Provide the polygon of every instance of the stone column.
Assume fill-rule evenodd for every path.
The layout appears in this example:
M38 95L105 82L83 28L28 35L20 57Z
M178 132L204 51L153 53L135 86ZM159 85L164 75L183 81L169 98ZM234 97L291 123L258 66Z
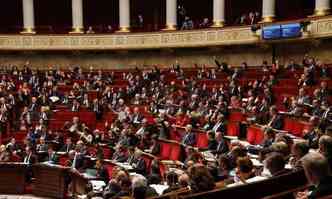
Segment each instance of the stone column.
M273 22L275 18L275 8L276 0L263 0L262 13L262 22Z
M176 30L177 26L177 0L166 0L166 26L165 30Z
M23 31L20 33L25 34L34 34L35 32L34 12L34 0L22 0L23 8Z
M83 15L83 0L72 0L72 31L69 33L84 33Z
M325 16L329 14L330 14L330 0L316 0L315 3L315 7L314 16Z
M211 27L222 27L224 26L225 16L225 0L214 0L213 3L213 26Z
M119 31L117 32L129 32L130 30L130 0L119 0Z

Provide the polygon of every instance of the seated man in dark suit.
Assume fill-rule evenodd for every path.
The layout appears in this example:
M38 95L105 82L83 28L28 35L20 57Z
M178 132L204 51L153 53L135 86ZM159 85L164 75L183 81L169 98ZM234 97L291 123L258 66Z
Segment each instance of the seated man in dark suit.
M302 161L302 165L305 171L306 176L308 180L313 186L307 191L298 193L297 196L298 199L313 199L325 196L332 194L332 178L327 159L322 155L318 153L309 153L303 157Z
M217 149L218 143L216 140L215 135L215 133L211 131L209 131L207 132L208 136L207 134L208 138L208 150L212 151Z
M95 166L97 170L97 177L101 179L100 180L104 181L106 185L107 183L108 185L109 179L109 174L107 170L102 161L103 160L98 159L96 162L96 165Z
M270 172L272 175L273 176L278 176L283 175L291 171L286 169L285 168L286 162L283 155L279 153L274 152L270 154L269 154L267 158L265 160L266 167Z
M128 158L127 151L125 147L121 145L117 145L114 153L112 157L112 160L119 162L125 162L127 159Z
M132 168L133 166L133 171L139 174L144 175L146 174L146 170L147 170L146 164L144 158L142 156L142 152L140 151L135 151L134 156L136 156L132 159L131 164Z
M71 167L72 169L81 170L84 166L84 162L83 155L79 153L74 150L70 150L72 151L69 151L68 156L69 157L67 161L66 160L66 165L67 167Z
M25 151L23 161L26 165L27 164L31 165L36 163L38 159L36 155L34 154L33 149L29 146L28 145L25 149Z
M195 146L196 142L196 135L192 130L192 125L187 125L185 129L185 134L183 138L182 139L181 143L187 145L191 146Z
M280 114L279 116L278 113L276 106L271 106L270 109L269 113L270 115L270 119L268 124L266 125L269 127L274 128L272 129L282 130L283 128L283 119Z
M44 161L49 163L52 164L58 164L59 162L59 158L55 151L54 152L53 146L49 146L48 150L48 154L44 160Z
M219 114L217 117L217 120L215 124L212 128L211 130L215 133L217 132L221 132L225 134L226 134L226 128L224 120L224 116L223 114Z
M31 180L33 176L32 165L36 163L37 163L38 159L34 152L32 147L28 146L25 149L23 161L23 163L28 164L27 171L25 177L27 182L31 182Z
M158 141L158 137L155 133L153 136L152 134L152 143L149 149L149 151L151 154L156 156L160 154L161 148L160 142L159 144Z
M67 153L72 150L75 149L75 146L72 142L71 138L67 138L66 141L65 145L62 146L60 150L61 152L65 152Z
M228 146L225 140L224 141L223 133L219 132L217 132L215 136L216 142L217 140L217 145L215 150L211 150L212 153L215 154L219 155L227 153L229 150Z
M45 139L46 138L41 137L39 140L40 143L36 146L38 147L36 148L38 153L43 153L48 151L48 144L46 144Z

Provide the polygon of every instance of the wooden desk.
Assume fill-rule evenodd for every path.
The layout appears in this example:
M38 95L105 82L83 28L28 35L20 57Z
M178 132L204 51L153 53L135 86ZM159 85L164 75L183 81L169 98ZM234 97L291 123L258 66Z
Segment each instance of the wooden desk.
M68 176L68 169L69 168L55 165L39 164L37 164L33 166L33 169L36 180L35 185L35 190L34 188L33 194L39 196L55 198L64 198L67 190L66 189L65 178L69 177Z
M245 184L232 187L221 188L217 188L211 191L210 191L178 197L181 199L199 199L206 198L204 199L227 198L242 198L259 199L278 193L288 190L297 188L305 186L308 183L303 170L299 170L291 173L276 177L272 177L265 180L259 181L252 183Z
M88 177L78 171L71 170L70 173L72 188L72 193L75 195L82 195L87 194L87 189L86 189L88 184L90 180L98 180L98 177Z
M26 183L25 179L28 165L27 164L19 163L0 163L0 193L3 194L23 194L25 190L25 183Z

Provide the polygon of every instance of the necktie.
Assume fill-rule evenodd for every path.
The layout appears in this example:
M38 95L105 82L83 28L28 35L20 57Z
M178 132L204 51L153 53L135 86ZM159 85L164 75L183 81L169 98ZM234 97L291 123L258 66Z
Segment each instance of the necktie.
M75 153L74 159L72 165L72 169L73 169L77 168L74 166L76 165L77 153Z

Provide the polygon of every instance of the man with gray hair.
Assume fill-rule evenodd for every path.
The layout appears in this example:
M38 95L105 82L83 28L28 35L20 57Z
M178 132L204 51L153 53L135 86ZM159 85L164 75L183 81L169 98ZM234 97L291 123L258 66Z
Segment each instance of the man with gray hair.
M185 134L182 139L181 143L187 145L191 146L195 146L196 142L196 136L194 132L192 130L192 125L188 124L185 128Z
M324 135L320 137L319 142L319 150L322 155L324 155L328 162L330 168L332 171L332 137L325 135Z
M300 192L297 194L297 198L302 199L306 198L311 199L332 194L332 178L327 160L323 155L313 152L315 153L309 153L303 157L302 162L303 167L307 178L309 182L313 185L308 192Z

